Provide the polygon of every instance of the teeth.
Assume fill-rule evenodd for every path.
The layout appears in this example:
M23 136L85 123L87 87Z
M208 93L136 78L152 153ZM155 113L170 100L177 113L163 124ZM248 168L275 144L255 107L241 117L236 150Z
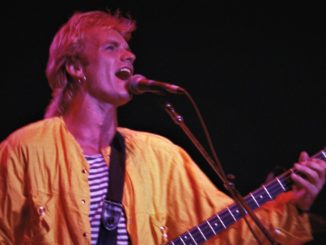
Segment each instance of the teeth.
M132 74L132 72L130 68L125 67L123 68L122 68L118 71L116 72L116 76L121 79L124 80L128 79Z
M131 73L131 72L130 68L122 68L121 70L122 72L126 72Z

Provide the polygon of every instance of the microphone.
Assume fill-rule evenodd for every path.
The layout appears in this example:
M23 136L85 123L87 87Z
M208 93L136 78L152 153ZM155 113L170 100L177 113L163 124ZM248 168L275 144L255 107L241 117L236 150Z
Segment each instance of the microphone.
M146 92L159 94L161 95L166 93L179 94L183 94L186 92L185 91L182 87L172 84L159 81L151 80L141 75L134 75L130 80L130 81L127 85L128 90L131 94L138 95Z

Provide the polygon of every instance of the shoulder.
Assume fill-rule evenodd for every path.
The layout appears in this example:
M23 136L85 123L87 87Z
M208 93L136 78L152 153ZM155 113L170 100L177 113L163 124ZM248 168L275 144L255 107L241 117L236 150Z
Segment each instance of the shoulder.
M193 161L191 157L185 150L185 149L163 136L149 132L142 131L138 131L125 128L118 128L118 131L122 134L125 139L126 145L126 149L131 156L136 157L140 157L149 158L152 162L152 160L156 159L165 163L165 164L169 162L175 165L193 165Z
M160 135L149 132L133 130L127 128L123 128L119 127L118 130L124 137L126 142L127 147L136 150L134 149L139 149L143 151L146 149L146 150L150 150L158 152L178 152L181 148L172 142L172 141L165 137Z
M33 142L38 142L39 144L42 139L47 139L51 138L51 135L53 135L53 130L60 127L61 123L61 119L57 117L53 117L55 118L44 119L28 124L16 130L9 135L2 143L3 144L18 145L23 145L28 142L29 144Z
M134 156L141 156L151 158L152 161L153 158L163 160L164 162L169 161L181 161L182 155L185 154L184 150L179 146L173 143L172 141L165 137L160 135L148 132L140 131L133 130L125 128L119 128L118 131L124 136L126 144L126 149L128 153ZM146 154L143 153L146 152Z

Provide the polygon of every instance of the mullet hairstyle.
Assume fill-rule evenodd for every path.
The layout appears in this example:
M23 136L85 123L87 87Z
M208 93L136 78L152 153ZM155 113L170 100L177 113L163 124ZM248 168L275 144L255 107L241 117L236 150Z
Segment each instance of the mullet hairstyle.
M74 93L78 87L77 82L72 79L66 71L65 66L67 62L71 62L82 57L84 46L84 36L86 31L94 26L99 27L107 27L117 31L128 41L131 37L132 32L136 30L136 24L134 20L122 16L119 11L112 13L109 11L91 11L87 12L77 12L72 15L65 25L63 25L55 35L49 49L49 57L46 69L46 74L52 93L52 98L46 110L44 118L48 118L63 115L66 109L73 97Z

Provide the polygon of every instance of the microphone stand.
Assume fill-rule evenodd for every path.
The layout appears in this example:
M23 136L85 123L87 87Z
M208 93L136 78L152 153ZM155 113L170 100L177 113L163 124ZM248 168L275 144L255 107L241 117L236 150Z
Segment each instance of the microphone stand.
M235 183L231 182L225 173L220 162L216 156L216 162L211 158L204 148L199 142L184 122L183 117L175 111L173 105L169 102L165 102L164 108L165 110L175 123L179 126L192 142L206 160L210 165L222 181L224 186L229 192L237 204L240 208L241 212L249 215L257 226L265 236L271 245L276 245L280 244L276 242L268 231L263 225L258 218L244 200L243 198L235 187ZM251 230L256 240L261 243L256 235L252 229Z

